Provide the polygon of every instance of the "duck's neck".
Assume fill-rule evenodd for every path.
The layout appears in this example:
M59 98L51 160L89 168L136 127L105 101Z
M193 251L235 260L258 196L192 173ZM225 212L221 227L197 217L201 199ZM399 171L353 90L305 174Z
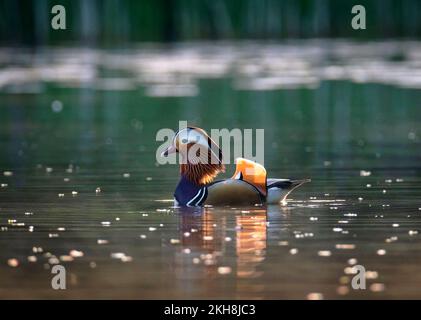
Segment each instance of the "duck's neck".
M224 166L220 164L192 164L189 163L185 164L180 164L180 174L193 183L199 186L204 185L211 183L218 174L224 170Z

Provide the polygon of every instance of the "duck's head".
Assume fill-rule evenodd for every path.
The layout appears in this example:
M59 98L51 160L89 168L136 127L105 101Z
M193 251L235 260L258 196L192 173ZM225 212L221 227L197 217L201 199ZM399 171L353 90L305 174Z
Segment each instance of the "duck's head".
M177 132L168 148L162 153L162 156L168 156L168 155L176 152L181 154L181 161L180 168L181 174L194 183L200 185L208 184L221 172L225 172L225 167L222 161L222 151L203 129L191 126L182 129Z

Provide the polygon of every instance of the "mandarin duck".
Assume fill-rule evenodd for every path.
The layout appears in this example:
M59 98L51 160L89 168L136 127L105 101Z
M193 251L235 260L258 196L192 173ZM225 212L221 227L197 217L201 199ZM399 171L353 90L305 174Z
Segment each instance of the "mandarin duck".
M264 167L256 162L242 158L236 158L236 170L231 179L213 181L218 174L226 171L222 159L222 151L203 129L190 126L177 131L169 146L160 155L166 157L173 153L181 153L180 178L174 193L174 206L200 207L205 205L220 206L260 205L285 203L287 196L294 190L311 179L296 180L288 179L274 179L268 178Z

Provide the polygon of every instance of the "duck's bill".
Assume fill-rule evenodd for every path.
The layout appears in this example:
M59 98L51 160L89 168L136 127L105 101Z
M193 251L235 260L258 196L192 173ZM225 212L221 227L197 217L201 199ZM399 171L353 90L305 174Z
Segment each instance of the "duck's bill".
M168 156L170 154L176 153L177 151L176 147L172 146L171 144L168 148L161 153L161 156L164 157Z

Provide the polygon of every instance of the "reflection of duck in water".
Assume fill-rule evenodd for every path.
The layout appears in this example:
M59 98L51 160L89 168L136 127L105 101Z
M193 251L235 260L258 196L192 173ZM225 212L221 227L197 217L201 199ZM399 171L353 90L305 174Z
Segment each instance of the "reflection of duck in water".
M183 249L188 249L189 257L205 268L192 268L192 265L185 260L186 255L178 256L175 272L184 286L186 279L201 279L201 284L206 290L224 290L229 284L236 287L236 298L260 298L261 286L253 282L247 281L247 279L259 277L264 273L259 267L265 259L267 244L267 208L251 208L247 214L241 213L233 215L231 211L226 212L209 208L178 208L180 223L180 242ZM218 275L222 260L223 262L231 261L226 265L231 269L229 273L238 279L232 282L215 282L214 275Z
M232 178L218 181L213 181L218 174L225 171L225 167L222 161L222 151L208 135L204 130L194 127L188 127L177 132L170 145L161 155L165 156L177 152L182 155L183 162L180 166L181 177L174 194L176 205L183 206L226 205L240 205L271 204L284 202L289 194L296 188L311 180L308 179L301 180L281 179L267 179L265 167L250 160L240 158L236 159L236 171Z

